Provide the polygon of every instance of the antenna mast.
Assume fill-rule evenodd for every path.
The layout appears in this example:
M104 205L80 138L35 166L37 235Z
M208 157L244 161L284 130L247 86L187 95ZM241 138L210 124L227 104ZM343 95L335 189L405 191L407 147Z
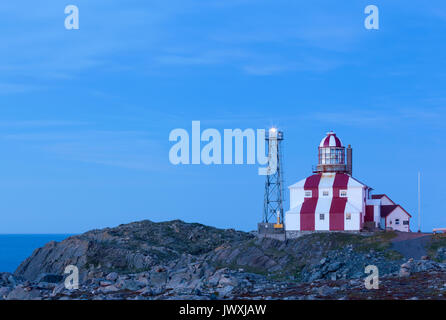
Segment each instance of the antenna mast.
M281 141L283 141L283 132L279 131L275 128L271 128L265 138L268 146L268 157L270 165L275 162L277 163L277 170L266 176L265 187L264 202L263 223L275 223L274 228L283 228L283 186L282 152Z
M418 232L421 232L421 175L419 171L418 174Z

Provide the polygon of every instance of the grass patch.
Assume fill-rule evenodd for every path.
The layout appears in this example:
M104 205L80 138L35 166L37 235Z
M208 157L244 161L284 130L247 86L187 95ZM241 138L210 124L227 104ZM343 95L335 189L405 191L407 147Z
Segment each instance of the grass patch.
M266 276L268 275L268 272L264 269L243 265L239 265L234 263L215 263L211 264L217 269L226 268L236 271L243 268L244 272L245 272L263 275Z
M437 261L439 262L443 262L436 259L435 258L436 254L439 248L444 247L446 247L446 238L444 237L433 237L429 243L427 244L426 249L429 256L433 258L432 259Z
M371 236L363 238L361 242L356 245L356 250L360 252L365 252L373 250L382 252L385 251L390 251L385 253L396 260L397 252L393 253L389 250L391 246L391 240L397 236L396 232L392 231L383 231L381 232L377 232Z
M386 259L396 261L403 259L405 257L402 254L394 250L388 250L384 252L384 257L385 255Z

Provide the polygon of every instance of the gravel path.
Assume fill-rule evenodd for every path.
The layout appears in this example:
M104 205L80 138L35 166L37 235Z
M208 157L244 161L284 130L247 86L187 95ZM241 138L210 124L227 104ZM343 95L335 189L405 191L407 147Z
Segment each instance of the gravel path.
M407 259L412 258L417 259L421 259L421 257L427 255L426 249L426 245L430 240L432 236L431 234L421 233L398 233L397 237L392 240L392 249L397 251L403 255Z

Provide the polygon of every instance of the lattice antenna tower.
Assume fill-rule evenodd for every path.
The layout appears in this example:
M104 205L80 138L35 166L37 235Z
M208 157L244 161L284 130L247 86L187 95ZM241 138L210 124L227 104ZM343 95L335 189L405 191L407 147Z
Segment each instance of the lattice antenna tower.
M268 174L266 176L265 187L264 202L263 223L275 223L275 227L279 228L283 228L283 200L284 196L283 181L283 157L282 150L283 132L278 130L277 128L270 128L265 137L268 148L268 155L269 165Z

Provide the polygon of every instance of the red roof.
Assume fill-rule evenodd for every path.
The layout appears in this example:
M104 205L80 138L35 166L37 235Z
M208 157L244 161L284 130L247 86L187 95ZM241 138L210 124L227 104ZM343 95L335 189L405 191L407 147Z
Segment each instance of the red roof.
M327 147L342 147L342 144L340 140L336 135L334 132L331 131L327 133L327 136L322 139L319 145L320 148Z
M399 207L410 217L412 217L406 210L399 205L382 205L381 208L381 217L386 217L390 214L398 207Z
M396 205L396 204L390 197L385 194L378 194L376 195L372 195L372 199L381 199L385 197L386 198L393 204Z

